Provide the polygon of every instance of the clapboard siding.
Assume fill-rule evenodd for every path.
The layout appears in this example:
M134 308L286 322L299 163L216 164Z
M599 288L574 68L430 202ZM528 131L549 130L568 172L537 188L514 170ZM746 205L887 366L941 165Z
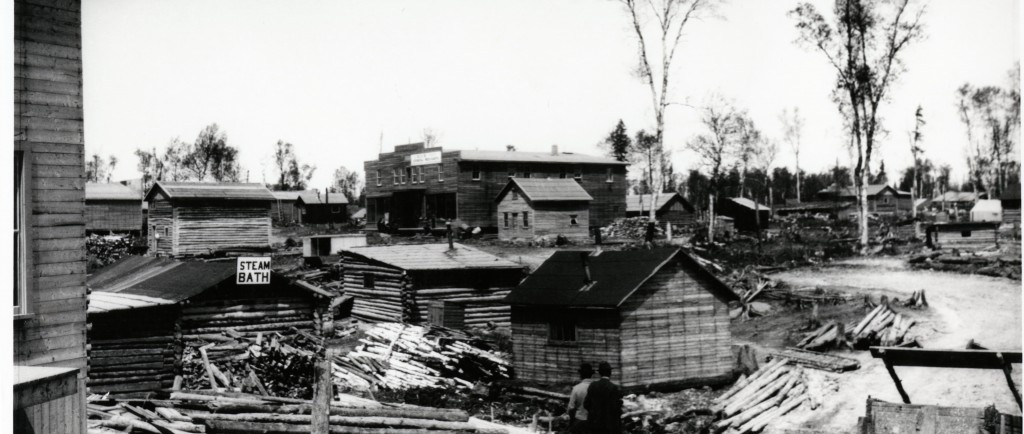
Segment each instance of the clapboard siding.
M149 252L160 254L172 254L174 225L173 222L173 210L169 202L158 196L149 202L148 207L148 220L147 224L149 225L148 240ZM155 238L160 233L160 239Z
M515 238L531 238L537 236L548 236L561 235L568 238L585 239L589 237L588 224L589 220L589 203L581 201L553 202L531 202L520 195L506 194L498 205L496 216L499 239L508 240ZM523 226L523 212L529 213L528 227ZM508 226L504 225L506 212L508 216ZM577 224L572 224L572 216L576 217Z
M175 245L173 255L195 254L206 254L214 250L236 248L269 248L270 220L269 203L257 203L249 205L216 205L194 206L186 204L175 206L176 215L174 219Z
M518 378L548 384L558 384L572 381L579 376L575 373L581 363L588 362L594 366L603 361L613 365L612 381L622 384L621 340L618 327L621 320L614 310L594 311L545 309L512 306L512 325L514 364ZM575 324L576 342L554 342L549 339L549 325L552 318L569 319Z
M141 231L143 223L141 200L126 201L122 200L87 200L86 205L86 231L110 231L114 232Z

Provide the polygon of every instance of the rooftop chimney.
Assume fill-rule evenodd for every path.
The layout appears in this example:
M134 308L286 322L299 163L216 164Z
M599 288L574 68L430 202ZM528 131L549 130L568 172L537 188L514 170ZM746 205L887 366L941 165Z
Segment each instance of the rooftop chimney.
M584 277L584 284L589 285L592 281L592 279L589 264L589 252L583 251L585 252L580 252L580 256L582 263L585 276Z
M452 231L451 220L447 220L446 223L446 234L449 247L449 250L454 250Z
M558 149L558 145L556 144L551 146L551 155L555 156L559 154Z

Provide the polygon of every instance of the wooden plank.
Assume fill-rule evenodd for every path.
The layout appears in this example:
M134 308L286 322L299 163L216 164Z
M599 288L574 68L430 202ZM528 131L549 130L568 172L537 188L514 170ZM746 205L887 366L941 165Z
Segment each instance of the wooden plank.
M69 25L80 25L81 21L81 15L80 11L74 11L56 7L32 4L25 2L15 2L15 13L16 21L31 18L35 18L50 22L57 22Z
M44 178L84 178L84 173L81 167L78 167L66 165L55 165L33 164L32 167L32 171L33 177ZM71 143L74 144L81 145L81 142Z
M70 262L81 261L85 261L85 250L57 250L55 251L43 251L33 252L33 264L49 264Z
M916 348L882 347L871 347L870 350L873 357L889 361L895 366L913 366L947 368L999 369L1003 369L1003 361L1018 364L1022 362L1022 353L1018 351L957 350L936 350ZM1002 360L997 356L1001 354L1004 360Z
M34 228L33 233L33 239L37 241L35 247L35 251L50 250L52 249L40 248L43 240L49 240L52 243L58 242L56 240L73 243L77 243L59 247L61 248L72 249L84 249L85 241L84 225L79 227L71 226L47 227ZM55 244L48 244L53 247Z

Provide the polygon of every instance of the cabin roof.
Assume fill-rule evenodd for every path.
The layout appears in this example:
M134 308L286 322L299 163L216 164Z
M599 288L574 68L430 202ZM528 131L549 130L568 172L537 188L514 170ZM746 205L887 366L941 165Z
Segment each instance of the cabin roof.
M276 200L285 201L293 201L297 200L302 193L305 193L302 191L270 191Z
M354 213L352 213L351 218L355 219L359 219L367 217L366 216L366 209L364 208L360 208L359 210Z
M513 186L517 186L522 194L531 202L554 201L590 201L594 199L573 179L551 179L529 178L510 178L508 182L495 198L496 202L500 201L510 191Z
M931 201L934 202L973 202L982 199L983 193L967 192L948 191L940 195L935 196Z
M271 201L276 200L274 195L263 185L258 183L224 183L202 182L178 182L156 181L147 194L145 199L149 201L158 192L162 192L171 200L218 200Z
M141 202L142 198L137 191L127 186L117 183L86 183L85 188L85 200L113 200L134 201Z
M555 154L547 152L491 151L467 150L459 150L459 158L464 161L502 162L517 163L562 163L583 164L628 165L628 163L618 161L612 158L594 156L583 154L562 152Z
M835 184L832 184L827 187L819 191L818 194L833 195L840 197L856 197L856 188L852 186L837 188ZM887 189L891 190L897 196L910 196L910 192L902 191L897 190L889 185L885 184L871 184L866 187L867 196L874 196Z
M109 303L132 299L137 303L126 308L176 303L196 295L234 276L236 264L230 261L208 262L185 262L164 258L140 256L130 256L120 261L103 268L88 277L87 286L95 293L119 294L117 296L101 295L99 299ZM102 305L105 310L119 310L110 306Z
M740 206L754 211L759 209L761 211L769 211L770 213L770 208L763 204L757 203L756 205L753 200L741 197L737 198L729 198L729 200Z
M971 212L1002 212L1002 205L1000 200L978 200L975 204L971 210Z
M468 246L456 243L453 250L449 250L448 245L444 243L435 243L431 244L420 244L366 247L351 247L344 252L360 256L407 270L445 270L468 269L522 268L522 266Z
M715 296L725 301L733 300L738 298L731 288L698 263L694 258L682 250L661 248L649 250L615 251L605 251L595 254L590 251L557 251L505 298L506 303L515 305L574 307L617 308L624 302L651 277L674 258L679 258L685 266L705 277L710 284L708 288ZM582 290L585 285L584 256L589 265L592 284L587 290Z
M330 204L347 205L349 202L343 193L320 194L316 191L301 192L296 202L311 205L323 205ZM323 196L330 196L326 198Z
M639 212L650 209L650 204L652 200L652 195L647 194L643 195L627 195L626 200L626 208L627 212ZM693 206L684 198L678 193L662 193L658 195L658 200L656 210L660 210L670 204L674 199L678 198L689 213L694 211Z
M788 203L774 208L775 211L789 212L812 211L824 211L841 210L849 207L852 205L845 203L837 203L833 201L815 201L812 202Z

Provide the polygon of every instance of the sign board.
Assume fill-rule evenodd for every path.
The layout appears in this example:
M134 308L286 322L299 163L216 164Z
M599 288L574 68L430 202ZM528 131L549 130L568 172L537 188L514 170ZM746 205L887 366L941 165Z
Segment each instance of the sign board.
M441 155L441 151L433 151L429 152L411 155L411 166L431 165L436 164L441 164L442 159Z
M237 257L236 280L236 284L241 285L257 285L270 283L271 265L271 257Z

